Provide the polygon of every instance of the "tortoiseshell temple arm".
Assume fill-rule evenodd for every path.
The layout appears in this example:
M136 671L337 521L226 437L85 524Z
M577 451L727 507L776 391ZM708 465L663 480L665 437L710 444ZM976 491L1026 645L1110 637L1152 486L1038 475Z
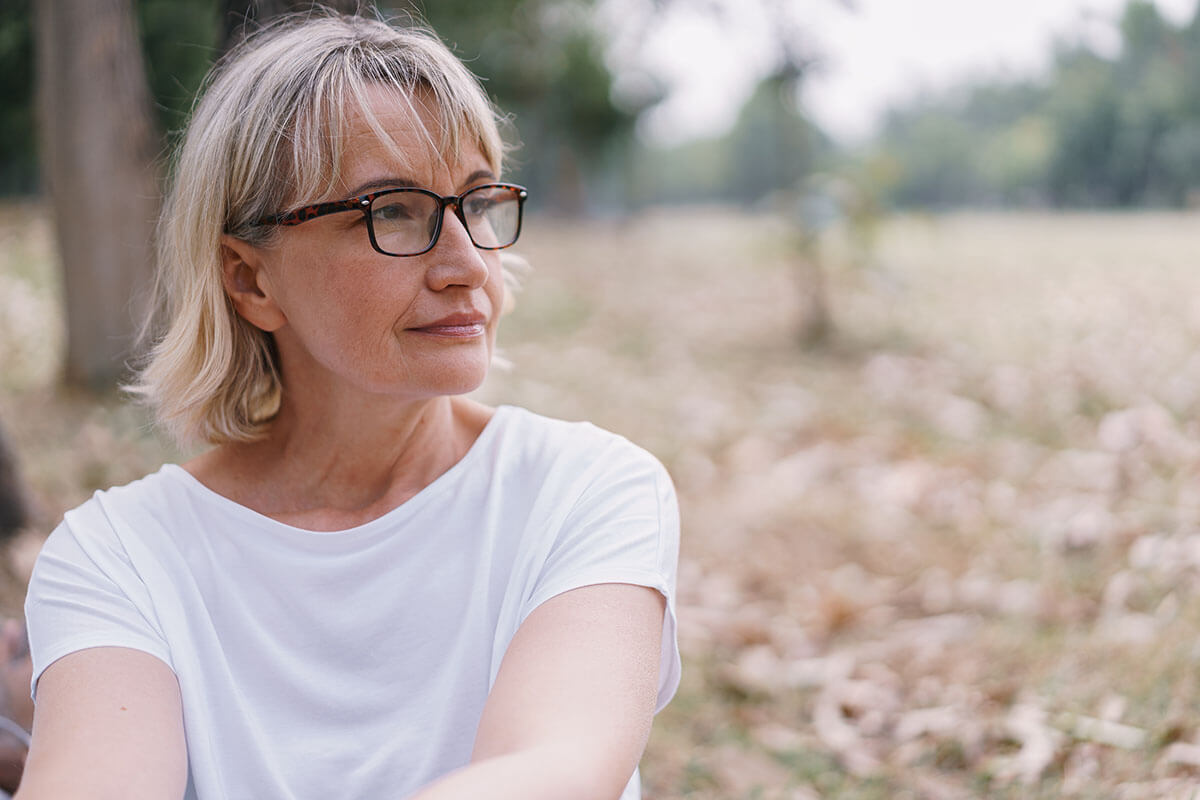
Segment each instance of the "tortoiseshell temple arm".
M304 207L289 213L265 217L257 221L256 225L269 225L294 226L315 218L332 213L355 210L363 210L369 207L374 194L344 200L328 202Z

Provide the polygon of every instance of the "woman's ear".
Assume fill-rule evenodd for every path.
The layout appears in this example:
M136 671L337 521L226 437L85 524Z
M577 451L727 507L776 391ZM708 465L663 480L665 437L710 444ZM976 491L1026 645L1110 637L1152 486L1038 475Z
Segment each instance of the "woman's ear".
M264 268L260 248L230 235L221 235L222 277L224 288L240 316L263 331L272 332L282 327L288 320L273 298Z

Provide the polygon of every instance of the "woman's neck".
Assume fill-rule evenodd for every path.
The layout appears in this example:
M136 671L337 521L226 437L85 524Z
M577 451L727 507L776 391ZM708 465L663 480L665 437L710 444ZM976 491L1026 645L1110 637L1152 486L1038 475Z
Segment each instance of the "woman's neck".
M329 408L327 403L298 408L285 402L265 438L255 442L219 446L183 466L210 489L258 512L295 526L315 530L338 530L361 524L392 510L415 495L463 458L488 422L494 410L460 397L436 397L400 406L382 407Z

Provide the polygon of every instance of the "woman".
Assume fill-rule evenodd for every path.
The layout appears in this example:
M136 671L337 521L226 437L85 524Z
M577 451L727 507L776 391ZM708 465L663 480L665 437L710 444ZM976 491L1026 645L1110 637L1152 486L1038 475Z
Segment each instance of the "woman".
M96 496L67 515L38 558L26 606L34 665L35 735L19 798L470 798L637 798L637 766L655 710L667 702L679 680L672 602L678 523L670 481L656 460L624 440L585 424L553 421L513 407L488 408L461 397L481 384L491 359L506 288L499 252L519 235L524 189L500 181L502 149L493 110L472 75L431 34L352 17L294 19L251 38L218 66L184 137L160 231L160 269L170 302L169 322L135 388L180 439L216 445L196 458Z

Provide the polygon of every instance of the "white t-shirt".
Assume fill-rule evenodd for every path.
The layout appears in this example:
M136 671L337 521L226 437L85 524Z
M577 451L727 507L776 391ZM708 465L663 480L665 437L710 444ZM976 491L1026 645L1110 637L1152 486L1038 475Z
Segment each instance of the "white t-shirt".
M661 650L659 709L677 688L680 669L675 634L674 588L678 546L678 514L672 485L663 467L645 451L592 425L551 420L514 407L501 407L463 459L413 498L376 520L339 532L311 532L272 520L211 491L178 466L168 465L142 480L100 493L67 515L47 541L34 570L26 604L35 682L47 666L68 653L95 646L123 646L145 651L168 664L179 679L189 760L188 800L375 800L403 797L468 761L483 706L511 637L535 607L559 593L585 585L620 582L653 587L668 598ZM622 800L641 796L636 771Z

